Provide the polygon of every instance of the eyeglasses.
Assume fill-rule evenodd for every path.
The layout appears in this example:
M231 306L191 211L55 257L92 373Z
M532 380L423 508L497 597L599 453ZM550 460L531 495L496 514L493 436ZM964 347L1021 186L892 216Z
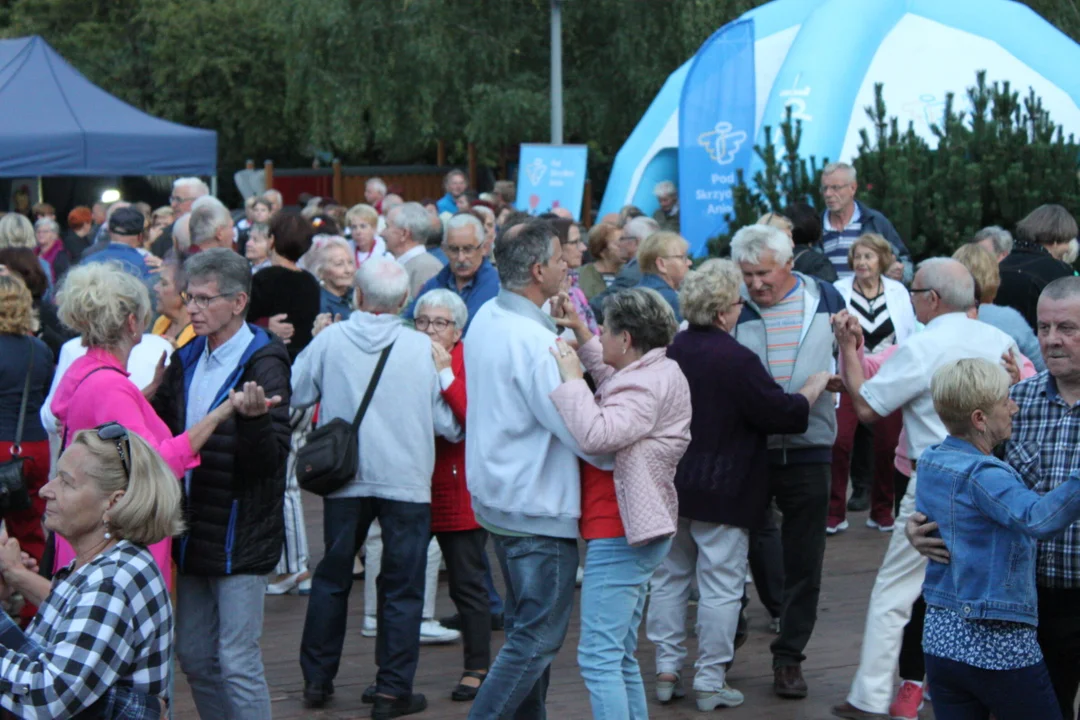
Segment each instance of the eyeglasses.
M237 293L227 293L210 296L193 296L185 292L181 292L180 297L185 306L189 304L193 303L199 308L206 309L213 300L223 297L228 297Z
M480 247L479 245L455 247L446 245L444 249L448 256L469 256L475 253Z
M115 422L111 422L99 426L95 428L99 439L105 441L114 441L116 448L124 469L126 477L130 482L131 476L131 469L129 460L131 455L131 451L130 440L128 432L123 426ZM125 444L127 449L125 454Z
M688 253L682 253L684 254L660 256L664 259L679 259L685 261L689 259Z
M910 295L916 295L922 293L936 292L931 288L923 288L917 289L913 288L909 290Z
M169 199L171 204L182 204L182 203L194 200L196 198L185 197L173 195Z
M637 240L639 239L633 236L625 235L620 237L618 241L622 244L628 244L639 241Z
M829 191L838 192L849 186L852 183L845 183L841 184L822 185L820 189L822 193L828 192Z
M421 332L426 332L429 327L434 327L436 331L443 332L449 327L457 324L452 320L448 320L444 318L437 318L433 319L422 316L418 316L414 321L416 329Z

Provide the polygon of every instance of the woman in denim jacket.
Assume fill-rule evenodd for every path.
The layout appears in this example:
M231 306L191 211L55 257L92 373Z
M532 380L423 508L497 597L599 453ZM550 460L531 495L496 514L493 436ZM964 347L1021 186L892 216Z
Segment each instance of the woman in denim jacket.
M1077 476L1042 497L1028 488L1014 469L991 455L993 448L1011 436L1011 416L1018 410L1008 393L1009 380L1002 368L981 359L963 359L942 367L934 376L931 388L935 410L950 433L944 442L925 452L918 462L917 510L936 520L942 538L953 551L950 565L930 563L923 586L927 608L923 639L928 681L937 720L986 719L993 713L997 720L1061 720L1061 714L1036 637L1037 607L1035 580L1036 540L1056 536L1080 517L1080 480Z

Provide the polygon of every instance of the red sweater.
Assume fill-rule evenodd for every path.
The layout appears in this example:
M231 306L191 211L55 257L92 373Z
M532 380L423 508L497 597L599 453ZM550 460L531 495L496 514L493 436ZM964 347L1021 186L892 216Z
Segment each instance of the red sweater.
M465 471L465 442L452 443L440 437L436 437L436 457L431 490L431 532L448 532L474 530L480 527L476 520L466 482ZM466 414L466 386L462 344L458 342L451 352L451 368L456 379L442 394L460 424L464 427Z

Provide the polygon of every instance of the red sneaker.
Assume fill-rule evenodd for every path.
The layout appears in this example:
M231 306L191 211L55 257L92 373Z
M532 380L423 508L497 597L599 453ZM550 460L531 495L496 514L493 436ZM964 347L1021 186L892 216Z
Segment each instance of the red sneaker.
M912 681L903 681L895 699L889 709L889 714L892 720L918 720L918 714L923 705L923 688Z

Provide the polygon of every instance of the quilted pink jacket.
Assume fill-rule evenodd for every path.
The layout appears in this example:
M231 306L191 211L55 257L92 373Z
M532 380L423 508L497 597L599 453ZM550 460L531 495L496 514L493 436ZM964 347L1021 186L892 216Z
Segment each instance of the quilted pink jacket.
M571 433L586 454L615 454L614 480L620 515L629 545L638 545L676 533L678 504L674 481L676 468L690 441L691 403L689 385L678 364L666 357L666 348L655 349L619 372L603 363L599 338L595 337L578 351L582 361L597 383L598 389L595 398L583 379L564 383L549 395Z

